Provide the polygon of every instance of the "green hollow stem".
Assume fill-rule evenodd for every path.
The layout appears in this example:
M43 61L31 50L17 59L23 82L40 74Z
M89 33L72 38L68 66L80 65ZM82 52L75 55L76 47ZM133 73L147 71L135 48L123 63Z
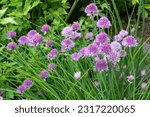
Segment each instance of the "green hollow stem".
M68 15L67 16L65 21L68 22L68 21L70 18L70 17L72 14L77 5L77 4L79 1L80 0L75 0L71 9Z
M112 3L116 14L119 25L120 29L122 29L122 24L120 16L116 5L114 0L112 0Z

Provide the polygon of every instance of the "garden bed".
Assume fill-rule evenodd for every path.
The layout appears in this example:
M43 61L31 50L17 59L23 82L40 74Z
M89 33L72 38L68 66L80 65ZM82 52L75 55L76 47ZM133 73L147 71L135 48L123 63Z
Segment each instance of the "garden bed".
M105 3L103 4L104 10L100 5L98 8L99 0L97 4L93 3L89 3L81 13L85 13L77 21L73 21L70 23L65 22L64 17L57 12L54 13L52 19L48 19L46 17L36 20L38 23L34 22L33 14L37 9L31 11L27 9L27 16L22 18L28 18L21 21L18 18L19 25L14 24L10 26L10 22L15 24L15 20L11 20L3 30L6 33L1 41L0 48L0 99L4 99L8 100L13 99L20 100L22 99L33 100L104 100L108 99L112 100L124 100L122 99L135 100L150 99L150 70L149 72L150 60L148 56L150 51L150 40L146 40L150 37L150 21L149 17L145 22L145 26L142 20L137 20L141 18L140 11L135 17L131 17L131 22L124 18L119 13L116 6L116 3L112 0L113 12ZM31 7L41 3L39 1L35 4L32 0ZM9 12L6 7L2 12ZM71 18L71 15L67 15L67 20ZM60 4L60 7L67 4ZM50 10L52 13L56 10ZM144 29L145 27L145 34L143 35ZM62 7L59 11L63 11ZM42 5L46 5L43 2ZM46 11L42 13L46 14ZM6 19L2 21L7 21ZM134 23L139 21L139 23Z

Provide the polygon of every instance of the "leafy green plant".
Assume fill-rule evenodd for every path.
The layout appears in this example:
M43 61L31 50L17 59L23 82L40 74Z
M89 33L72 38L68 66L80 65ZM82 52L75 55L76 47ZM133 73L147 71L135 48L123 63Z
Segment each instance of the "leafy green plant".
M37 25L39 25L39 26L45 23L49 23L53 25L56 25L56 29L53 30L59 30L57 29L61 26L57 24L62 24L64 20L64 17L66 13L66 9L70 8L69 7L69 2L68 4L67 0L15 0L11 1L7 0L2 0L0 3L1 8L0 13L0 28L1 34L0 34L3 39L5 39L5 36L9 29L14 30L18 32L20 32L19 35L27 33L26 32L26 31L32 28L38 28ZM0 40L3 42L4 44L4 40Z
M146 19L148 16L148 14L150 10L150 0L143 0L144 4L143 3L144 11L144 15ZM140 4L140 0L131 0L132 4L132 5L139 4Z

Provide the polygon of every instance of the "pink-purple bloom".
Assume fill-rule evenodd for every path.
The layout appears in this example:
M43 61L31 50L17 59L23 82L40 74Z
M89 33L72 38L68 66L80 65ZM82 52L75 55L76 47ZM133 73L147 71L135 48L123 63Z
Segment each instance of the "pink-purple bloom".
M87 47L85 52L87 53L84 53L88 56L96 56L98 54L99 50L98 46L95 44L89 44L91 45L87 45L89 46Z
M98 16L98 12L99 12L97 7L94 3L90 3L85 9L85 14L86 12L87 16Z
M101 54L109 54L111 51L112 50L110 44L106 44L108 43L101 45L100 48Z
M46 46L51 47L53 45L53 41L52 40L48 40L46 43Z
M117 51L117 52L122 50L122 47L120 43L116 41L113 41L110 45L112 49L112 50Z
M75 61L78 61L80 59L81 55L80 53L74 53L71 55L71 59Z
M127 68L126 64L125 66L124 64L123 69L126 70Z
M142 70L141 71L141 76L144 76L146 74L146 70L144 69Z
M85 39L93 40L94 38L94 36L92 32L88 32L87 34L86 32Z
M81 48L79 52L81 55L81 56L85 56L86 54L86 47L82 48Z
M35 30L30 30L27 35L30 39L31 38L36 34L37 34L37 31Z
M17 93L21 94L25 92L26 90L25 86L23 85L19 85L19 87L17 89Z
M80 30L80 25L78 23L74 22L71 27L73 31L74 30Z
M144 81L141 85L142 90L144 90L145 91L147 87L147 85Z
M48 64L48 70L51 71L55 69L56 68L56 64L52 63Z
M22 94L23 93L28 89L29 89L33 86L33 82L30 80L24 80L23 84L18 86L17 90L17 94L18 93Z
M44 41L43 37L38 33L36 34L32 37L32 38L35 43L40 43Z
M97 23L97 27L102 28L110 28L111 26L111 24L108 18L104 16L100 18Z
M109 42L109 38L107 34L104 32L102 32L97 35L95 41L94 39L94 43L96 43L98 45L102 44L107 43Z
M96 68L99 72L108 71L108 65L106 61L104 60L100 60L96 61Z
M120 41L118 42L122 41L123 38L127 36L128 36L128 32L127 31L122 29L119 33L119 34L114 36L114 40L116 41Z
M72 39L74 39L81 38L81 33L75 32L71 32L70 37Z
M8 31L7 35L7 39L11 39L16 36L16 32L14 31Z
M116 67L116 65L120 60L120 54L119 53L115 51L111 51L107 56L108 61L112 63L114 67L115 65Z
M9 44L8 42L7 49L10 50L14 50L15 46L16 48L16 43L14 42L10 42Z
M117 35L115 35L114 38L115 41L122 41L123 37L119 34Z
M19 44L22 45L23 45L29 42L29 37L25 36L21 36L18 40Z
M128 32L127 31L122 29L119 33L120 36L124 38L126 36L128 36Z
M131 83L132 83L135 78L133 75L128 75L130 76L127 76L128 81Z
M74 76L76 79L80 79L81 75L81 72L76 72L75 74L74 72Z
M124 38L122 42L122 45L128 47L136 47L137 45L138 44L136 39L132 36L128 36Z
M70 27L65 27L64 29L63 27L62 33L61 31L62 36L67 37L69 37L72 32L72 28Z
M50 26L48 24L44 24L41 28L41 31L45 34L50 30Z
M42 70L40 74L38 75L43 79L49 78L48 77L49 72L46 70Z
M33 82L30 80L26 80L23 82L23 86L27 89L29 89L33 86Z
M119 53L121 57L125 57L127 54L128 53L124 50L120 50Z
M56 49L52 49L48 55L47 54L48 59L52 60L53 59L56 57L57 57L58 54L58 50Z
M65 39L61 42L62 48L63 53L64 52L70 50L74 47L75 43L71 40L69 39Z
M28 39L28 44L31 46L37 46L44 41L43 37L38 33L35 33L32 37Z

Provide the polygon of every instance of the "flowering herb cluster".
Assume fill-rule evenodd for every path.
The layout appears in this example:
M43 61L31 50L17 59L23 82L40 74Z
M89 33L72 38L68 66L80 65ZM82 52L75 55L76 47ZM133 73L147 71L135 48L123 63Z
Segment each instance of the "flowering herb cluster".
M107 34L105 30L111 28L112 25L110 20L106 16L102 16L99 20L97 20L95 25L93 27L97 27L96 31L99 32L95 35L92 31L86 32L87 33L81 31L81 27L79 23L75 22L70 26L67 26L62 29L61 36L63 39L60 44L61 48L60 51L56 46L52 47L55 42L55 40L49 40L45 41L43 36L46 35L51 28L48 24L44 24L41 28L41 32L44 34L41 34L35 30L30 30L27 34L20 37L17 42L13 41L13 39L16 35L17 34L13 31L9 31L6 38L12 41L7 45L7 49L11 51L14 50L18 42L18 47L19 46L27 45L31 47L36 47L42 43L44 43L45 48L46 47L51 48L51 49L47 55L47 59L52 62L47 65L47 69L42 69L37 76L46 81L47 78L49 78L49 74L54 71L57 65L53 62L58 59L59 59L59 54L61 54L65 56L69 55L69 59L74 62L80 62L80 59L84 60L89 58L93 60L95 69L98 73L98 74L107 73L109 72L109 69L113 67L116 68L119 66L121 59L126 57L128 54L126 50L128 50L126 48L130 49L134 47L138 46L138 43L134 36L130 35L129 32L123 29L116 35L112 37ZM95 16L98 16L99 12L98 8L94 3L90 3L85 9L85 12L87 16L91 18L92 21L95 21ZM22 85L19 86L17 90L18 93L22 93L33 86L33 82L30 80L25 80ZM77 80L81 80L83 72L79 70L78 70L71 75ZM81 49L76 49L76 45L78 44L77 40L82 42L82 38L84 41L91 42L86 45L83 45ZM131 73L130 72L126 78L126 80L130 83L131 83L135 80L135 76ZM144 81L141 85L141 87L145 92L146 88L146 84ZM98 81L94 81L94 83L93 83L95 87L100 87L100 85ZM145 71L141 71L141 76L145 76ZM124 77L122 73L120 77ZM126 69L126 66L124 66L124 69ZM95 30L94 28L92 29Z

